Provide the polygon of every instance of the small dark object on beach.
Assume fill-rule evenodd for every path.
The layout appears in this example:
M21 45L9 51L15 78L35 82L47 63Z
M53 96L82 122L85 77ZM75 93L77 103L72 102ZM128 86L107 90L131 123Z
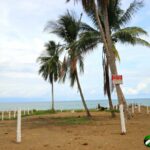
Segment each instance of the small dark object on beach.
M84 144L81 144L85 146L89 144L87 143L83 143Z
M98 104L97 109L97 110L102 111L106 110L108 108L100 106L100 104Z
M48 144L46 144L42 146L47 147L48 147Z
M5 133L3 134L7 134L9 133Z

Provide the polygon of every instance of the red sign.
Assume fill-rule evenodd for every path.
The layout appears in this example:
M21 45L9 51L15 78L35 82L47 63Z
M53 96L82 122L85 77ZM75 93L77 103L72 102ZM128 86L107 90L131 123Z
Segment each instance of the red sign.
M114 84L122 84L123 83L123 79L122 75L112 75L112 80Z

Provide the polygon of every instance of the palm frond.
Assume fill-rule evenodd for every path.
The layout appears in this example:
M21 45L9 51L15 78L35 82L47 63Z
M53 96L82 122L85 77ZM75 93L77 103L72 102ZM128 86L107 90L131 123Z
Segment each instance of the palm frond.
M78 60L80 72L81 73L85 72L84 71L84 57L80 55L78 56Z
M76 75L75 72L70 72L69 74L70 82L70 86L73 87L75 83L76 79Z
M114 43L112 49L115 55L115 58L120 62L121 59L120 58L118 51L115 46Z
M141 45L149 47L149 45L150 43L147 41L143 39L139 38L139 35L147 35L147 32L140 28L134 27L133 28L131 27L132 28L127 28L120 30L112 35L112 37L118 41L120 41L122 43L128 43L133 45L137 44L141 44Z
M97 32L97 29L95 29L91 26L86 23L81 22L80 26L80 30L83 31L87 31L85 32L89 31L93 32Z
M81 50L82 53L85 54L88 52L90 52L96 48L100 42L101 39L100 36L99 32L95 32L90 31L86 32L82 33L81 32L80 37L78 41L77 40L75 44L76 44L77 49Z
M115 37L118 33L118 35L121 34L119 35L123 34L121 35L125 34L123 35L130 34L131 36L135 36L136 37L142 35L147 35L147 32L143 29L139 27L128 27L121 29L117 31L113 34L112 33L112 37Z
M150 49L150 43L147 41L143 39L139 38L134 38L135 43L132 45L139 44L143 46L149 47Z
M51 32L57 35L61 38L66 42L69 43L76 39L77 36L79 31L79 22L80 21L76 20L75 14L74 16L75 13L74 12L70 13L68 10L64 15L60 16L58 20L55 22L52 21L48 22L48 23L45 29L47 29L45 30L51 29Z
M43 54L39 57L38 57L37 61L38 61L40 65L39 74L41 74L44 79L45 80L49 81L51 84L53 80L56 81L57 81L58 78L60 73L60 67L61 63L59 59L60 49L59 50L60 46L60 45L55 43L54 41L49 41L49 42L45 44L46 50L44 52L44 56Z
M134 0L130 5L128 9L126 11L122 16L119 21L119 22L120 25L124 25L128 23L132 18L133 14L134 16L134 13L138 12L136 11L139 10L142 6L143 8L143 1L140 1Z

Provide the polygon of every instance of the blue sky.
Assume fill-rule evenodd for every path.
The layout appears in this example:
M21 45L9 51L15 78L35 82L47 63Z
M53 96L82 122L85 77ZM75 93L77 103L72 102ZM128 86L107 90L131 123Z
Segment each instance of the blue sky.
M38 74L38 65L36 62L37 57L41 54L44 49L44 43L50 40L61 41L54 35L42 31L49 20L55 20L68 9L75 10L78 16L82 11L81 6L73 3L66 4L64 0L55 1L49 0L8 0L2 1L0 1L0 102L5 98L13 99L21 98L33 100L39 99L44 100L49 100L51 95L51 88L50 84L44 81ZM119 73L123 75L124 84L122 86L124 93L127 98L138 98L143 97L150 98L150 67L149 63L150 55L150 49L139 45L134 47L129 45L116 44L122 61L118 65ZM96 50L85 57L85 70L84 74L80 76L80 79L84 94L86 99L101 99L105 98L103 94L103 82L101 54L101 45ZM150 24L149 20L150 16L150 4L148 0L144 0L145 5L133 18L127 26L138 26L142 27L150 34ZM65 84L55 84L55 100L73 100L80 99L80 96L76 86L74 88L70 88L68 80ZM123 0L122 6L125 10L128 7L131 0ZM145 39L150 42L150 37L142 37ZM88 21L84 14L83 20ZM115 92L112 97L116 97Z

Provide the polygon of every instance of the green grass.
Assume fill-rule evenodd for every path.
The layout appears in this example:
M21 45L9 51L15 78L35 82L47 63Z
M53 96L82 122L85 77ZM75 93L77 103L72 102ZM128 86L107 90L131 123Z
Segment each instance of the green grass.
M36 111L38 110L33 110L33 113L31 113L31 110L29 116L26 111L26 113L24 116L24 111L22 111L22 117L32 116L37 115L46 115L58 113L63 112L70 112L70 114L72 110L61 110L63 111L59 110L54 111L50 110L40 110ZM63 122L62 120L62 125L64 121L65 123L69 122L72 122L74 124L77 122L78 125L78 121L82 123L82 121L86 121L86 120L85 118L81 118L75 119L77 118L72 118L67 120L67 117L65 120L65 117ZM8 113L5 113L5 114L4 120L13 120L17 119L13 117L13 113L11 113L11 117L12 115L11 119L8 118ZM110 110L104 110L90 109L90 112L94 112L103 111L110 113ZM78 110L74 110L74 112L85 112L85 110L81 109L76 109ZM115 112L120 112L117 110L112 110ZM0 114L0 121L1 119L1 112Z
M56 118L51 118L54 122L55 125L61 125L59 126L64 125L76 125L87 124L92 121L90 120L92 119L90 119L86 117L60 117Z
M30 115L41 115L52 114L57 113L57 111L47 110L38 110L40 111L33 110L33 114Z
M24 111L21 112L21 116L24 117L37 115L41 115L52 114L56 113L56 112L49 110L38 110L40 111L33 110L33 113L31 113L31 110L29 116L26 111L26 113L24 116ZM4 115L3 121L4 120L14 120L17 118L15 117L14 119L14 115L12 111L11 114L11 119L9 119L8 115L9 114L5 112ZM1 112L0 114L0 121L1 119Z

